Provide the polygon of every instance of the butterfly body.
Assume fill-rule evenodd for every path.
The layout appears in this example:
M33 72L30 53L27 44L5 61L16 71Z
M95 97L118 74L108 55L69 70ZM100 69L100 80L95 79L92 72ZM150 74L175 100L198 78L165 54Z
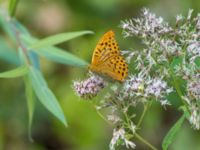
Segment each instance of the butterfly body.
M107 31L109 32L105 33L98 43L95 49L94 50L92 58L92 61L89 67L90 70L99 74L102 74L111 78L119 81L123 81L126 77L128 73L128 66L121 54L117 43L114 37L114 32L112 31Z

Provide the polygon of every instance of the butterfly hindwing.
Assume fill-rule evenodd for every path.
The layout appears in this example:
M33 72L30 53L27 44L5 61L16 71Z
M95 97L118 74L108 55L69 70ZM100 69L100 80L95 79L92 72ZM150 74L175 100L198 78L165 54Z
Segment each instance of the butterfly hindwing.
M98 69L101 70L101 73L111 77L117 80L123 81L126 76L127 76L128 72L128 66L125 61L121 55L117 55L111 58L107 61L98 66Z

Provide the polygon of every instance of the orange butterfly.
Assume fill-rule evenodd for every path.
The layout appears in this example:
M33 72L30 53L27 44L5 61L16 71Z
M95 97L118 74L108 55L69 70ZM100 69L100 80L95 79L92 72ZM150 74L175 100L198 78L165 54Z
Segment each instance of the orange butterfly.
M89 67L90 70L94 72L102 74L110 77L113 79L120 81L124 81L124 80L128 74L128 66L121 54L117 43L114 37L114 33L113 31L109 31L105 33L98 43L95 49L94 50L92 58L92 61Z

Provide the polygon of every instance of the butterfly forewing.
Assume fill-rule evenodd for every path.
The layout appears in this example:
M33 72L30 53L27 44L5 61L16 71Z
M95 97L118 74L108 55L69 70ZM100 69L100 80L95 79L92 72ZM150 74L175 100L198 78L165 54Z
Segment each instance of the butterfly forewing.
M99 41L95 49L94 50L92 60L92 64L95 65L101 64L101 63L105 61L110 57L114 55L118 55L120 52L119 53L119 48L117 43L114 37L114 35L113 31L108 31L108 32L103 35L103 36Z
M120 54L119 48L117 43L114 37L114 35L113 31L107 31L109 32L105 33L98 43L93 53L92 62L90 66L90 69L95 72L104 74L114 79L121 81L123 81L126 76L127 76L128 72L128 66L124 59Z

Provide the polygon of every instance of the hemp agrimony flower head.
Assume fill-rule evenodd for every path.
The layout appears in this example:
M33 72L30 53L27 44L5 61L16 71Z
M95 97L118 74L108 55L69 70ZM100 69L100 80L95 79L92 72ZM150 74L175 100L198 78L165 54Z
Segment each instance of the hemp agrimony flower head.
M146 9L146 8L142 10L142 13L140 18L132 19L124 21L123 20L121 26L124 30L124 36L126 37L130 37L134 35L137 36L144 38L149 38L147 37L156 38L160 36L163 35L172 31L172 30L171 26L170 28L167 22L164 22L163 18L161 17L156 17L156 15L152 13L150 13L148 9Z
M198 106L197 103L194 103L190 104L190 107L191 115L189 119L189 121L192 125L193 128L199 130L200 128L200 111L199 106L200 108L199 104Z
M200 67L198 62L200 58L200 14L198 13L196 17L192 17L193 10L189 10L188 14L185 18L183 15L176 15L176 21L174 29L160 17L158 17L154 14L150 13L148 9L143 9L142 13L140 18L122 21L121 26L123 30L124 37L133 37L131 36L139 37L142 41L146 48L138 52L134 52L139 56L136 56L136 69L145 77L151 74L157 74L157 77L149 80L149 86L143 88L146 94L147 95L151 94L160 100L165 99L162 90L160 91L156 88L163 89L167 94L173 89L169 87L166 91L166 86L172 77L175 83L176 75L179 80L182 79L186 84L186 94L181 94L176 82L174 89L178 91L180 97L182 97L182 101L184 101L188 104L185 106L191 115L189 119L190 122L194 128L199 129L200 123L198 115L200 111L199 101L200 97L200 93L199 89L200 85L200 79L199 75ZM163 104L167 103L169 102L165 100L160 102ZM158 76L166 80L162 82L158 77Z
M149 100L154 99L160 102L162 106L163 106L171 104L166 100L166 96L171 92L172 92L172 88L169 87L166 82L159 78L146 78L139 76L130 75L127 80L123 83L123 85L117 88L117 87L112 89L114 94L115 95L109 96L111 97L107 96L106 98L116 100L126 103L128 102L130 104L126 107L132 106L136 107L138 103L144 103L148 101Z
M106 86L106 82L100 77L99 76L89 75L91 76L87 79L83 81L74 81L73 85L74 89L77 94L78 95L83 98L86 99L90 99L96 96L100 90L101 90Z
M128 148L130 148L134 149L136 147L135 143L131 142L133 141L128 140L125 134L125 130L123 128L117 129L115 128L113 132L113 137L110 143L110 147L109 145L110 150L115 150L115 147L120 144L123 145L124 145Z
M187 88L188 96L192 98L193 96L193 99L200 100L200 80L198 77L197 79L193 79L192 81L187 84Z
M188 103L188 106L191 112L191 116L190 116L189 120L192 125L194 129L198 129L199 131L200 127L200 102L199 104L200 98L200 74L196 74L198 75L192 76L194 77L188 80L186 91L187 89L187 96L184 97L186 102Z

